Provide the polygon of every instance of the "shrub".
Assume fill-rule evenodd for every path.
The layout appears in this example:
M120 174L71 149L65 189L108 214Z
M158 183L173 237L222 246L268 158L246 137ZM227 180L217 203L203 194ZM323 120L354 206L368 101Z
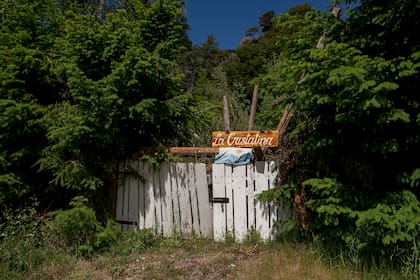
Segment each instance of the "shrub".
M21 279L28 272L34 270L53 257L61 256L62 252L47 245L44 241L44 233L43 231L44 221L43 217L38 217L34 206L21 209L12 210L7 210L2 213L2 219L0 225L0 279Z
M256 226L251 226L248 230L244 238L243 244L252 244L254 245L263 243L263 238L262 240L261 233L254 227Z
M134 252L141 252L149 248L160 244L161 239L155 235L154 229L150 228L147 229L132 231L123 232L119 241L116 247L116 252L120 254L127 255Z
M96 217L95 211L87 205L88 200L81 196L76 196L70 203L71 209L65 210L60 210L50 213L54 218L50 224L53 231L53 237L58 245L65 246L68 250L73 251L80 255L87 256L98 250L108 246L115 242L118 236L118 229L115 222L108 220L107 225L104 227L100 224Z
M311 213L310 226L310 233L328 243L340 244L344 247L356 252L358 256L369 262L374 261L386 260L391 264L399 266L406 265L407 256L412 256L414 252L413 241L415 243L420 231L420 203L412 192L405 190L386 193L382 195L364 192L357 192L353 188L344 186L332 178L306 180L303 184L310 197L306 204Z

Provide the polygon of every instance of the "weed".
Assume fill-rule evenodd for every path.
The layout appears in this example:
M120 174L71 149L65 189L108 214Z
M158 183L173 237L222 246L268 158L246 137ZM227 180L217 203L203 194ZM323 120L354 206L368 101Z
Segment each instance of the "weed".
M168 263L166 267L167 271L168 271L168 275L167 276L171 279L177 279L182 276L185 275L185 272L180 269L176 268L174 264L172 263Z
M3 213L3 219L0 225L1 236L0 237L0 279L12 279L21 278L29 272L36 270L44 264L54 259L59 265L62 263L69 263L69 259L65 254L64 250L50 246L46 241L45 231L43 229L45 222L44 218L37 216L35 209L31 207L20 209L13 211L6 211Z
M411 249L411 253L407 254L406 255L403 259L403 272L406 277L411 277L414 279L420 279L420 255L419 240L413 240L413 244Z
M104 227L97 221L95 211L87 205L88 199L77 195L70 203L71 208L66 210L58 210L49 214L55 218L50 223L53 234L49 236L55 240L56 245L69 248L78 255L85 256L91 256L93 252L113 244L117 239L118 233L118 229L114 221L109 220L106 225L106 227Z
M263 240L259 231L253 226L250 227L252 228L249 228L244 238L244 244L259 244L263 243Z
M201 269L200 267L200 272L201 272L203 276L205 276L209 274L210 270L208 267L202 267Z
M235 236L234 232L232 231L227 230L225 234L225 244L227 245L231 245L235 244L236 239Z
M139 230L133 231L127 231L122 233L119 241L114 248L117 254L127 255L135 252L140 253L151 247L158 246L162 243L161 237L155 235L155 231L152 227L148 229Z

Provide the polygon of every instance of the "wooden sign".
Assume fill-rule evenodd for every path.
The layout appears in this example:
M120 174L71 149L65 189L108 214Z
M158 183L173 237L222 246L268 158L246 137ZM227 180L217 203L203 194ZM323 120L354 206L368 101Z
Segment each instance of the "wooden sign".
M216 131L212 132L212 147L250 147L263 147L261 148L270 147L277 147L278 145L279 134L277 130L266 130L264 131L232 131L228 133L223 131Z

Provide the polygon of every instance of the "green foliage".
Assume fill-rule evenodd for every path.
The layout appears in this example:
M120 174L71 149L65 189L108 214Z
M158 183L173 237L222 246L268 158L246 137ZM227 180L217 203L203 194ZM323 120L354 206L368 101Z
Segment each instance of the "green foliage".
M412 242L412 245L410 249L411 254L407 254L407 255L403 257L403 266L402 270L404 274L406 277L419 278L420 276L420 256L419 243L418 239Z
M54 193L61 187L82 193L95 190L102 204L106 203L106 188L115 177L110 171L119 162L131 157L140 146L181 145L190 140L188 126L193 118L190 108L195 105L195 100L189 95L182 93L182 74L177 70L176 59L189 43L186 33L184 1L121 1L118 6L112 7L110 2L104 3L40 0L28 2L12 0L0 2L0 108L1 112L0 147L0 203L14 205L31 196L39 196L43 207L49 204Z
M224 241L226 245L231 245L235 244L236 240L235 233L233 231L227 230L225 233L224 237L225 239Z
M71 208L67 210L59 210L49 214L53 215L53 220L49 223L53 232L52 238L56 238L58 245L64 246L77 254L84 256L90 255L95 251L111 245L117 240L118 233L118 229L115 222L107 221L105 229L98 221L94 210L86 205L88 201L86 198L79 196L73 199L70 203Z
M70 246L75 248L76 251L79 246L86 244L92 245L94 242L95 233L98 231L99 225L96 219L95 211L86 205L88 199L81 197L75 197L70 203L71 209L65 210L59 210L50 214L54 217L52 224L53 231L55 229L58 238L62 240L65 246Z
M396 245L403 248L408 246L415 242L420 230L420 204L414 194L408 191L404 191L393 193L387 193L383 199L377 203L375 208L357 212L357 219L355 223L357 228L356 233L359 237L360 242L359 246L362 250L368 246L372 246L372 244L378 244L378 247L386 247Z
M165 148L165 147L160 146L162 147L157 147L156 151L155 151L151 154L146 154L142 156L141 160L145 160L149 162L157 170L162 163L175 162L180 160L180 158L171 153L168 152Z
M358 6L352 10L344 34L348 37L348 41L360 46L370 54L391 57L406 56L415 51L419 51L420 40L417 35L416 28L419 24L419 20L417 16L420 10L420 6L417 1L405 0L390 1L362 0Z
M294 185L284 184L282 186L263 191L257 195L257 199L262 202L265 203L272 202L270 201L275 201L276 199L283 198L287 200L288 201L293 200L294 190L295 192L295 187Z
M307 3L304 3L304 4L293 6L289 9L288 14L291 15L304 15L308 12L312 11L312 7Z
M332 41L327 43L324 49L314 48L315 43L327 27L332 24L330 16L306 13L305 17L295 23L306 28L294 34L293 38L283 37L288 42L278 41L286 48L282 53L282 59L275 63L268 74L263 77L264 99L262 106L264 113L259 115L259 120L265 123L276 122L271 116L280 114L287 103L294 103L297 109L292 134L300 143L298 152L303 156L293 176L300 177L298 184L311 177L338 176L339 181L355 186L359 189L380 191L395 190L401 187L394 183L397 177L418 167L418 159L414 156L418 142L419 127L415 120L417 116L418 98L412 94L412 88L416 86L417 75L412 72L408 72L404 69L416 69L416 59L414 54L403 59L387 60L381 57L370 57L348 44ZM280 17L278 22L280 26L290 23L286 28L293 28L291 22ZM407 77L399 78L406 73Z
M66 21L63 38L57 38L57 48L66 54L58 58L60 66L56 68L57 75L62 78L65 85L63 96L67 101L60 104L45 116L49 140L53 143L44 149L43 157L39 161L41 169L52 171L55 177L52 182L72 188L96 189L101 187L107 176L105 172L117 160L122 160L134 152L141 146L152 146L164 144L183 132L178 130L190 117L191 97L179 94L180 76L174 73L173 53L182 50L181 46L175 48L173 44L179 44L179 38L165 33L161 35L172 43L168 45L159 38L144 40L141 35L160 34L163 27L166 32L178 32L176 12L180 9L167 10L178 6L171 7L170 2L163 4L158 1L149 7L138 7L140 14L154 18L156 12L169 13L167 19L176 20L166 22L167 26L154 26L158 22L138 21L131 21L125 9L119 9L114 13L108 15L104 24L92 20L89 15L70 14ZM168 47L171 53L164 49Z
M143 230L129 231L122 233L117 244L114 249L118 254L127 255L135 252L138 253L142 252L149 248L156 246L160 246L159 245L162 241L159 236L155 235L155 229L145 229Z
M258 120L261 124L276 125L277 121L272 116L280 115L288 103L293 104L296 110L287 135L290 145L285 147L287 159L280 159L287 170L284 175L285 190L276 189L261 195L261 199L274 200L282 196L295 200L300 226L315 240L351 251L367 263L371 263L372 259L388 259L400 268L406 265L404 260L415 254L412 244L417 242L419 229L418 153L420 130L418 115L420 100L417 94L419 88L418 61L418 37L413 37L412 28L395 32L401 27L411 25L406 21L413 16L418 5L411 1L397 1L398 3L383 3L379 1L361 1L361 5L348 21L337 20L331 14L309 11L301 15L287 14L275 18L275 28L284 34L276 38L280 59L274 61L266 74L260 76L263 99Z
M26 208L12 210L7 209L2 212L2 217L0 225L0 279L22 279L26 272L35 270L44 263L54 258L58 261L62 256L62 251L58 248L52 248L46 244L45 235L43 229L44 219L38 216L36 210L31 206Z
M371 193L359 193L349 186L345 186L330 178L306 180L303 184L307 193L311 197L306 204L311 213L310 226L310 231L318 236L325 242L332 242L347 248L352 248L357 256L369 262L373 257L385 259L393 255L394 266L404 265L404 259L413 254L412 243L418 241L418 233L420 229L420 203L414 194L408 191L389 192L379 197Z
M243 244L253 244L255 245L263 243L260 232L254 227L256 226L251 226L248 230L244 238Z
M43 177L38 175L33 166L39 156L39 152L45 143L44 133L40 121L43 111L41 104L49 100L50 85L44 81L40 81L39 76L45 75L46 80L52 78L47 73L47 50L51 45L57 26L57 18L52 7L53 1L46 0L27 3L20 1L0 1L1 10L0 15L0 120L1 124L0 135L0 195L1 211L5 205L14 205L20 200L27 200L36 192L42 192ZM43 22L49 22L43 26Z
M5 206L30 193L30 189L31 183L35 185L38 183L36 179L35 172L32 168L34 162L39 155L38 150L43 143L42 130L38 120L41 115L41 108L35 104L31 103L22 103L9 100L0 99L0 110L2 113L0 117L1 128L0 137L0 204Z

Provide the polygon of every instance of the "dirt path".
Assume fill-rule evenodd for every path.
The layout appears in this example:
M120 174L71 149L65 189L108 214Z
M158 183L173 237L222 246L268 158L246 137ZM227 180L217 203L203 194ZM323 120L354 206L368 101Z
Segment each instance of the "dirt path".
M215 243L211 241L195 240L175 242L139 253L134 253L124 256L113 254L97 256L89 260L81 259L61 265L51 264L31 275L28 279L71 279L108 280L172 279L207 279L211 280L218 279L248 279L252 280L279 279L295 280L300 279L320 279L324 280L335 279L345 280L350 279L361 279L352 273L347 277L343 277L341 272L327 267L322 262L319 257L310 252L304 245L294 244L290 245L284 244L256 245L233 244Z
M260 254L262 248L258 246L238 246L240 245L225 246L218 244L207 244L199 247L193 246L189 248L180 248L159 250L158 252L148 252L139 256L134 263L130 263L126 268L124 275L121 279L211 279L220 279L231 278L232 274L236 271L238 266L249 265L249 262Z

